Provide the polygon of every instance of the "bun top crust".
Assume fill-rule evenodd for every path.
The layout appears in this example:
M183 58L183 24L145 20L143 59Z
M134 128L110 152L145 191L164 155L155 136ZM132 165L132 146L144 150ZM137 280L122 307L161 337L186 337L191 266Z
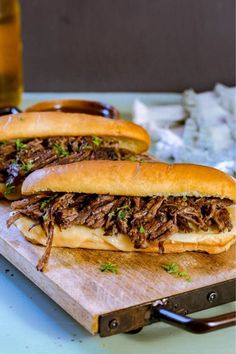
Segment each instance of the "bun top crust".
M36 138L43 138L57 136L89 136L93 135L103 137L113 137L119 141L120 147L135 153L140 153L145 151L149 148L150 142L150 138L147 132L142 127L131 122L120 119L116 120L106 118L99 116L77 113L47 112L28 112L11 115L1 117L0 124L0 134L1 140Z
M25 180L22 186L22 194L28 195L38 193L43 191L105 194L135 196L152 196L156 195L173 196L182 196L211 197L228 198L236 202L236 180L223 172L213 168L204 166L189 164L175 164L171 165L163 163L155 162L140 163L129 161L94 161L85 161L64 165L53 166L38 170L29 175Z

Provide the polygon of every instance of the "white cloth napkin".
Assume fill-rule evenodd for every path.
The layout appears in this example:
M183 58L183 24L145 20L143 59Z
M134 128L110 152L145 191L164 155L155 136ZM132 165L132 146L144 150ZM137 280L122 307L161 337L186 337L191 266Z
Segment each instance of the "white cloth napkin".
M152 144L151 151L158 159L170 162L188 162L202 164L216 167L224 171L235 175L236 171L236 87L230 88L218 83L212 91L197 94L192 90L185 91L182 96L182 105L170 105L148 106L143 102L136 100L133 107L134 121L147 129L152 137ZM173 127L185 119L185 124L180 128Z

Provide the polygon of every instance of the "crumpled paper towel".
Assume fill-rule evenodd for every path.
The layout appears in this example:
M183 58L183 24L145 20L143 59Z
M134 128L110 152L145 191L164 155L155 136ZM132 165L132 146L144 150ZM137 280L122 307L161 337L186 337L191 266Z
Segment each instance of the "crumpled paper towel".
M182 96L182 105L148 106L138 100L134 102L134 122L143 126L148 130L152 138L151 153L159 159L164 161L173 162L189 162L212 166L220 169L235 176L236 170L236 87L230 88L218 83L212 91L197 94L192 90L185 91ZM185 119L185 124L181 127L177 127L180 122Z

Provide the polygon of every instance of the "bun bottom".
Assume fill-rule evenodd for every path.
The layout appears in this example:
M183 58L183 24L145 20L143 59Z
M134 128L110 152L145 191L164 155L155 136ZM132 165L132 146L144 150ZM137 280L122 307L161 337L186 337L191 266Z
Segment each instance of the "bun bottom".
M102 228L94 229L83 226L74 225L70 228L60 230L56 225L54 230L53 247L83 248L118 251L133 252L159 252L159 246L157 241L154 241L148 248L142 249L136 249L127 235L120 234L116 236L104 236L104 232ZM195 233L178 233L171 236L164 241L162 245L162 249L163 253L181 253L187 251L199 251L206 252L210 254L217 254L228 250L232 244L236 242L236 208L229 208L233 222L233 228L230 232L218 233L201 232ZM35 223L29 218L23 217L15 222L16 226L20 230L27 240L33 243L45 246L46 244L46 238L42 228L38 225L29 230Z

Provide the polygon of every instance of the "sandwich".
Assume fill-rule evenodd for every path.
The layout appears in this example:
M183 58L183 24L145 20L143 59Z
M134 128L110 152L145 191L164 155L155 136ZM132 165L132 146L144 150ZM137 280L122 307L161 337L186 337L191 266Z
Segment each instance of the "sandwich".
M85 114L75 113L47 112L32 112L5 116L1 117L0 122L0 194L5 196L8 199L17 199L20 195L20 187L25 177L33 171L49 165L64 164L85 160L130 160L148 160L151 158L142 154L149 148L150 140L148 133L141 127L135 124L121 119L117 120L107 119L103 117Z
M142 252L175 253L187 251L201 251L214 254L226 251L236 241L236 210L234 205L236 200L235 190L236 182L233 178L218 170L210 167L188 164L176 164L172 165L156 162L108 161L100 161L96 160L48 167L34 172L27 177L23 183L22 188L23 199L12 203L13 211L8 221L9 228L13 223L20 230L27 240L35 244L46 246L45 251L37 266L38 270L43 271L47 264L50 252L52 247L84 248L105 250L133 252L137 251Z

